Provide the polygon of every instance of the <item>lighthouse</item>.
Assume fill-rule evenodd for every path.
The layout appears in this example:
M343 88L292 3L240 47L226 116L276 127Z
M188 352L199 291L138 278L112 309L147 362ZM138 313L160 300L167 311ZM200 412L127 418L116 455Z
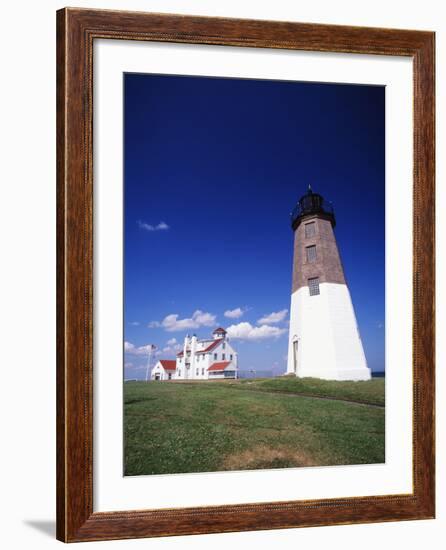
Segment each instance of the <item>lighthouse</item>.
M287 373L300 377L312 377L330 380L367 380L371 378L371 372L367 365L349 289L346 282L334 232L335 218L331 203L327 203L320 194L313 193L310 186L308 192L300 198L291 215L291 224L294 235L294 249Z

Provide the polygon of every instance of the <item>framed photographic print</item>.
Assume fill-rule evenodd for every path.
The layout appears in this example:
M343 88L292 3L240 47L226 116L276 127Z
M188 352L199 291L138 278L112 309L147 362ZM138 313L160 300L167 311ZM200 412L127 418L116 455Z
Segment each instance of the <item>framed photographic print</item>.
M58 454L57 537L66 542L429 518L434 515L434 33L427 32L65 8L57 13L58 279Z

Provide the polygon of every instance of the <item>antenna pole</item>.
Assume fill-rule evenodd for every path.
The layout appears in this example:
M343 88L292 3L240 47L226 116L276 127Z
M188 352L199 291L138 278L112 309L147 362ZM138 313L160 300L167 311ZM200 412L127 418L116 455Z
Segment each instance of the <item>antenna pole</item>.
M155 347L151 344L149 345L148 356L146 371L146 374L145 381L148 382L149 376L150 367L151 361L152 349Z

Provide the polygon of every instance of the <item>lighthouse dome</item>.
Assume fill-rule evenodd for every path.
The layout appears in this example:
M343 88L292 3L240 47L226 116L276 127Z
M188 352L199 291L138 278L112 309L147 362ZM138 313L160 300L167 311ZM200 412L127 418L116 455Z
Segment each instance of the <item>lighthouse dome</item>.
M321 195L312 191L311 186L309 186L307 192L299 200L291 214L291 225L294 230L298 227L302 220L308 216L318 215L330 220L333 227L335 226L335 218L332 204L324 199Z

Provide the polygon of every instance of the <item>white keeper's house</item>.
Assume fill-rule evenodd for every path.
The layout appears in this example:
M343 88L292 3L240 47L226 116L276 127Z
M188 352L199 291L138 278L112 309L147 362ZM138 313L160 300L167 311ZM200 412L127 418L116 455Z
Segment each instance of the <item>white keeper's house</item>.
M169 360L159 359L151 372L151 380L203 380L226 379L237 379L238 363L237 353L229 342L225 330L220 327L212 332L212 338L208 339L198 340L196 335L185 337L183 348L181 352L177 354L176 360Z

